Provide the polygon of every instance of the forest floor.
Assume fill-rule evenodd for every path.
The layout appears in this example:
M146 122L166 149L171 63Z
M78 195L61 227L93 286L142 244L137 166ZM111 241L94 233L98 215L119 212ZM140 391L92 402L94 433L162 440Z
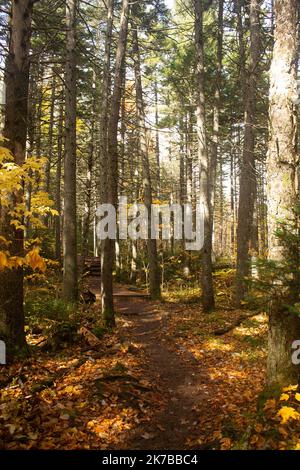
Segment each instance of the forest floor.
M267 321L266 314L218 308L212 314L204 314L191 296L190 302L183 303L178 292L166 293L164 302L154 302L142 295L120 286L116 292L116 302L118 314L116 331L105 334L103 338L92 346L82 341L57 351L39 351L37 346L30 358L1 370L0 438L4 449L152 449L166 450L183 449L283 449L291 447L289 423L281 424L278 415L280 400L259 395L264 387ZM98 301L89 310L89 316L95 316L99 309ZM28 341L39 344L33 334ZM288 391L286 400L293 399ZM96 283L91 282L91 289L95 289Z

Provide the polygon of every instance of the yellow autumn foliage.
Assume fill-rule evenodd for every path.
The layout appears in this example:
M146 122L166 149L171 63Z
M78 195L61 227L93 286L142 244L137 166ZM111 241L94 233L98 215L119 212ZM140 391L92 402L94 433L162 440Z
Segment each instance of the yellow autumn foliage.
M0 203L1 207L5 208L10 219L10 224L17 230L25 230L24 219L31 228L37 229L44 228L43 217L50 215L54 216L58 215L57 211L53 208L54 204L47 193L43 191L32 192L30 208L29 210L23 197L15 199L12 196L30 184L33 185L37 177L42 179L46 162L45 158L28 157L22 165L17 165L14 161L13 154L6 148L0 146ZM10 240L7 240L4 236L0 236L0 270L16 268L22 266L29 266L34 270L39 270L43 272L46 270L46 264L39 252L39 248L35 246L24 257L10 256L9 250ZM31 241L31 246L36 244ZM0 137L0 141L5 139Z
M289 400L289 395L287 393L283 393L280 397L280 401L285 401Z
M293 419L300 419L300 413L299 413L292 407L284 406L279 410L277 414L281 419L281 424L285 424L288 420Z
M6 252L0 251L0 270L2 270L6 268L7 266L8 268L8 257Z
M299 385L290 385L288 386L283 388L283 392L293 391L297 390L298 386Z
M32 268L34 270L40 270L41 272L45 272L46 270L46 263L44 259L40 256L39 252L39 248L35 247L28 253L27 254L25 258L26 264Z

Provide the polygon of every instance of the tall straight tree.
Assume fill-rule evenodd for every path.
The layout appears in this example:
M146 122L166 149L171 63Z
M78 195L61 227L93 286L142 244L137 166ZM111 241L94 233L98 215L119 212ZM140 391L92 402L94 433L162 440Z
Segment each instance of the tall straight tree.
M140 53L139 49L138 34L136 25L133 25L132 31L133 41L134 66L135 76L136 100L137 125L138 129L139 144L139 148L142 161L144 198L145 205L148 211L148 233L147 244L149 268L149 285L150 295L152 299L159 299L161 295L160 280L160 271L157 252L157 246L156 239L151 237L151 215L152 193L152 186L149 156L150 143L146 125L145 109L144 105L141 72Z
M213 130L211 156L211 171L210 177L212 206L211 215L211 222L213 225L213 217L215 201L216 181L216 174L218 157L220 142L220 118L221 98L222 76L223 45L223 20L224 0L219 0L218 5L218 16L217 14L218 21L217 44L217 59L215 83L215 91L213 111ZM222 160L220 156L220 193L221 205L222 203ZM223 231L222 222L222 208L221 206L220 229L220 248L222 251L222 229Z
M244 140L241 167L238 216L237 237L237 261L236 284L236 302L238 307L244 299L247 291L246 279L250 272L250 244L253 226L253 217L255 198L255 187L256 183L255 166L255 134L256 112L256 94L258 69L260 54L260 29L259 18L260 0L251 0L250 5L250 58L249 71L246 71L245 64L242 63L242 74L244 97ZM242 47L244 37L240 37L241 42L240 47ZM244 56L240 59L244 62Z
M64 254L63 285L63 295L65 300L71 302L76 302L78 295L77 272L77 236L76 213L76 20L77 0L66 0L66 26L67 30L66 45L65 86L65 148L64 171L64 225L63 232Z
M267 182L269 258L279 262L285 258L284 250L276 236L276 230L280 221L293 219L293 208L298 194L297 179L297 172L299 160L296 150L297 120L293 100L297 93L296 71L298 46L297 37L297 27L298 5L297 0L276 0L274 4L275 16L274 48L270 74L269 110L270 128L270 137L267 164ZM281 385L293 383L299 383L300 367L293 364L291 357L293 341L300 339L300 320L298 316L289 312L286 306L287 304L297 302L299 297L299 283L295 299L292 292L285 292L284 301L280 297L271 303L269 321L268 383L270 384L276 383Z
M62 259L61 258L61 214L62 210L61 197L61 181L63 157L63 135L64 113L64 105L63 100L60 105L59 113L58 132L57 153L57 157L55 189L55 207L58 213L55 220L55 257L57 261L61 264Z
M108 180L107 182L108 168L108 127L109 105L111 90L111 74L110 70L111 60L112 32L113 26L114 4L114 0L109 0L106 2L107 8L107 18L105 42L105 50L103 68L103 73L101 95L101 101L100 134L100 165L101 169L100 182L100 198L101 202L105 202Z
M108 155L107 188L105 196L105 202L112 204L116 209L118 202L118 127L121 103L124 63L128 30L129 0L122 0L122 6L119 36L116 54L113 92L112 93L107 136L108 134ZM102 313L107 326L115 326L115 316L113 298L113 270L115 259L115 240L108 238L104 240L103 247L101 251L101 287Z
M204 84L204 52L203 29L203 13L204 9L203 0L194 0L195 18L195 36L196 56L197 78L197 137L198 153L200 176L200 201L203 212L204 220L204 243L202 251L202 271L201 275L202 295L202 302L204 311L209 311L213 309L215 304L214 299L214 295L212 271L212 228L211 205L210 170L210 164L207 146L205 123L205 107Z
M5 74L6 92L4 136L7 140L6 144L13 156L16 164L20 166L25 162L28 119L28 103L30 62L29 57L33 0L16 1L12 1L10 31L9 52L7 57ZM2 271L0 275L0 338L5 341L9 358L26 351L26 344L24 328L24 317L23 302L24 298L23 287L23 271L21 267L16 269ZM24 234L22 229L16 229L11 223L11 219L8 210L0 206L0 234L10 241L10 252L12 256L23 256L24 246ZM24 196L24 189L14 191L12 198L12 205L22 203Z

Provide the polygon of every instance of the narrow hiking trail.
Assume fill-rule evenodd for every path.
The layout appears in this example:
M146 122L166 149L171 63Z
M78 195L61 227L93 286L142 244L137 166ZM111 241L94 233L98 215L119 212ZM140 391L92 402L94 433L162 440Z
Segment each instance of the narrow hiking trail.
M43 349L44 333L29 333L28 338L34 353L27 359L1 371L0 378L1 399L0 412L0 448L11 449L119 449L165 450L259 448L274 448L273 434L265 436L266 423L257 425L257 397L263 387L267 325L265 315L260 314L242 321L241 316L246 312L218 309L209 315L202 313L198 302L184 303L164 294L164 301L151 301L146 293L131 286L116 285L114 293L117 313L117 328L113 331L107 331L101 327L99 278L89 278L88 286L96 295L96 304L82 309L80 324L97 342L90 344L89 337L77 335L75 341L62 344L53 349ZM276 416L275 402L268 405L271 416ZM226 334L215 335L223 327Z
M192 430L197 428L198 422L195 416L195 405L206 396L202 385L207 381L207 377L201 369L201 365L190 352L168 337L167 326L170 313L163 310L158 302L150 302L145 292L133 291L123 286L117 285L114 292L117 311L121 318L119 330L120 335L128 344L133 344L138 351L141 360L144 378L159 395L159 402L155 401L151 405L149 412L149 422L136 428L123 447L134 449L186 449L189 445L189 440L192 434ZM99 298L99 292L92 281L90 287Z
M215 346L216 361L214 358L214 352L210 350L206 351L201 350L202 357L198 357L190 347L176 337L176 329L169 328L173 321L182 321L182 310L164 303L150 301L145 292L132 291L130 287L116 285L114 295L119 319L118 324L119 334L125 342L134 346L134 350L138 357L144 380L149 383L156 394L156 400L148 402L147 420L129 433L125 441L119 442L116 448L141 449L179 449L196 448L208 449L221 447L225 449L231 447L232 438L236 438L239 432L234 423L232 413L236 413L237 407L234 403L238 397L249 405L253 397L250 387L240 396L239 390L232 396L230 390L227 398L224 392L224 402L222 399L224 387L231 390L228 380L227 363L232 361L225 349L221 351ZM236 387L236 377L229 374L229 381ZM228 429L224 436L221 430L224 423ZM243 419L239 423L243 428ZM240 419L239 412L235 418ZM221 373L224 366L224 374ZM240 371L244 368L239 366Z
M127 340L137 346L143 358L143 371L145 377L159 393L161 397L161 405L158 409L155 402L150 411L151 419L147 424L136 429L134 434L126 444L126 447L134 449L185 449L188 445L188 441L198 423L195 417L194 407L200 400L205 398L201 384L205 382L206 378L198 362L188 351L184 352L182 348L167 336L167 324L169 314L163 311L157 311L156 304L141 298L118 297L116 304L118 310L126 319L121 330Z

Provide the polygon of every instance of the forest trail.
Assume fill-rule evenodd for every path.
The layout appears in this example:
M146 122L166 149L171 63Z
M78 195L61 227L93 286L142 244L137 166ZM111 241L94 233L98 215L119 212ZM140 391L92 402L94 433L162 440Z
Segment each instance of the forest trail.
M204 400L209 396L204 390L203 386L209 379L198 360L186 349L175 341L173 337L168 336L167 327L170 312L162 311L155 302L151 302L147 297L145 292L140 293L131 291L130 288L118 285L115 289L116 308L119 315L124 319L120 333L127 343L135 345L142 357L142 367L144 380L148 381L158 394L160 406L154 401L147 412L151 420L143 425L135 428L134 432L124 444L126 448L135 449L161 449L166 450L190 448L189 442L194 430L197 434L198 421L194 411L201 401L204 407L209 404ZM94 288L94 293L99 294Z
M100 336L100 341L90 344L90 338L83 336L70 343L59 343L56 349L41 349L42 333L27 335L34 352L31 357L4 370L0 380L2 399L0 419L0 434L6 449L81 449L160 450L270 448L275 446L268 436L274 424L273 417L278 409L269 403L271 418L267 424L256 423L257 397L263 387L267 322L264 314L249 317L237 326L241 312L218 308L209 315L203 313L198 302L184 304L164 295L164 301L151 301L144 291L123 285L115 285L115 298L117 326L113 331L105 331L101 326L97 327L99 310L99 278L90 278L88 286L96 294L97 302L81 312L85 330ZM231 329L225 334L215 336L215 331L231 323Z

